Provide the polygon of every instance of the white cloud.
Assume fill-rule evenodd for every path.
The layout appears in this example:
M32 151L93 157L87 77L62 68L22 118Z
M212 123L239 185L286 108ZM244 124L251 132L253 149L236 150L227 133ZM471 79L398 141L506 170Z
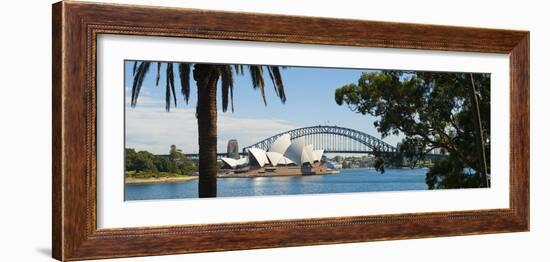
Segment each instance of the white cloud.
M198 153L198 134L197 121L195 117L195 109L185 108L186 109L177 108L173 109L169 112L165 111L163 106L158 107L138 107L126 110L126 147L141 150L146 150L156 153L167 153L171 144L175 144L179 148L188 153ZM266 119L238 118L228 113L218 112L218 152L226 152L227 141L234 138L238 140L240 148L249 145L276 134L292 129L297 128L286 120ZM149 101L140 101L141 106L143 102L154 104L160 102L152 99Z
M140 108L141 107L152 107L154 106L160 108L164 108L165 103L164 100L156 99L149 96L144 95L140 94L138 98L138 102L136 107ZM125 98L125 102L127 106L129 106L131 101L131 96L126 96Z

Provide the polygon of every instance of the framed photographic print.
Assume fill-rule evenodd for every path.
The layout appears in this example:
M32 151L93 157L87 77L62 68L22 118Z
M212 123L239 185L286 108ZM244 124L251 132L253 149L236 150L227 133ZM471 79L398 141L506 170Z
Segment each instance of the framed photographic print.
M520 31L259 14L64 1L53 4L53 257L59 260L76 260L400 239L524 231L529 231L529 32Z

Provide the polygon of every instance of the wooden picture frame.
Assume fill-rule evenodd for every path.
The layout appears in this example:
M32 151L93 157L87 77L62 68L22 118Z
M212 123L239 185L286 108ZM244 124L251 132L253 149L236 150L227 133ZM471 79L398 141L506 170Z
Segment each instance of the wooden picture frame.
M53 208L52 235L53 257L62 261L215 251L310 245L462 235L529 231L529 32L505 30L305 17L211 11L175 8L105 4L65 1L53 5L53 76L52 85L53 117L52 121L53 175L52 194ZM494 53L509 54L510 61L510 207L505 209L324 218L237 223L110 229L98 229L96 213L96 41L99 34L183 37L214 39L393 48Z

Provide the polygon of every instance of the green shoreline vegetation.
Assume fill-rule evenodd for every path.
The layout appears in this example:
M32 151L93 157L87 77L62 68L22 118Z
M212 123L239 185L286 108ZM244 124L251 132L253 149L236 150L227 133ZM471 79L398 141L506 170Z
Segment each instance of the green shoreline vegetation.
M377 158L375 155L367 156L366 155L360 156L345 156L337 155L332 157L331 161L342 165L342 169L365 168L376 168L376 162ZM408 159L389 159L384 163L386 168L428 168L433 167L435 162L431 160L427 159L422 159L417 161L413 167Z
M175 177L173 178L182 177L188 177L191 175L184 175L176 173L164 172L160 172L140 171L125 171L125 177L132 178L140 179L149 178L170 178Z
M187 158L183 152L174 145L172 145L168 155L156 155L146 151L135 151L135 149L127 148L125 150L125 183L130 184L155 183L178 182L191 180L197 178L195 174L197 170L196 164L191 160Z

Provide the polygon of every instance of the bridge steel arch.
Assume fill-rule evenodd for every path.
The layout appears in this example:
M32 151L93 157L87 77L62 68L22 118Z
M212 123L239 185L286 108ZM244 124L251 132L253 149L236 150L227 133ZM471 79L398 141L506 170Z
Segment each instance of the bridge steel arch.
M362 144L373 150L377 150L384 153L397 153L397 148L375 137L363 132L353 129L336 126L326 126L321 125L317 126L312 126L295 129L280 133L243 148L243 153L246 153L248 148L257 148L265 150L268 150L273 142L279 137L284 134L290 134L291 140L309 135L324 134L346 137Z

